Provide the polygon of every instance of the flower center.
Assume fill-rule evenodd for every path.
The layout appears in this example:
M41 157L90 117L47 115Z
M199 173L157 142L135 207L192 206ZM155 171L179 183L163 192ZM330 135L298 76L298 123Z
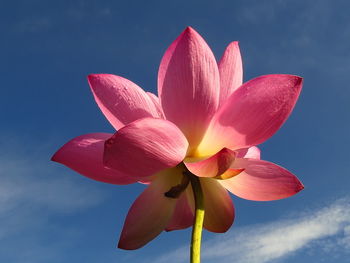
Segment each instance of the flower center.
M175 199L179 198L182 192L186 190L187 186L188 186L190 181L189 174L190 173L186 167L183 163L181 163L177 166L180 167L183 169L182 174L182 178L181 183L170 188L170 190L164 193L164 196Z

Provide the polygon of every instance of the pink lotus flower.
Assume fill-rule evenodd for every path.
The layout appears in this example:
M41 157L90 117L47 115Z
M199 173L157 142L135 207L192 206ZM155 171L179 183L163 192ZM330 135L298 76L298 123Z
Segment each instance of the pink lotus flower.
M188 169L193 174L199 177L204 196L205 213L204 228L213 232L226 232L234 221L234 208L228 191L244 199L260 201L275 200L288 197L302 190L303 186L296 176L280 166L260 159L260 151L256 146L270 138L288 118L296 102L302 87L302 79L296 76L279 74L261 76L242 84L242 63L238 43L234 42L227 47L221 60L217 63L211 50L199 34L189 27L170 45L161 62L158 75L158 97L151 93L145 92L133 82L118 76L106 74L97 74L89 75L88 79L95 99L102 112L117 131L115 134L97 133L83 135L73 139L56 152L52 160L63 164L83 175L98 181L114 184L128 184L139 182L149 184L129 210L119 242L119 247L125 249L136 249L143 246L162 232L187 228L193 224L193 193L184 171Z

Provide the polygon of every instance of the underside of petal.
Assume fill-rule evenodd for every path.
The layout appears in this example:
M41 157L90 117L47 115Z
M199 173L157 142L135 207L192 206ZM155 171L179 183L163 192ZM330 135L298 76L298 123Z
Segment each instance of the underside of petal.
M222 233L227 231L231 226L234 220L234 207L230 196L228 192L219 184L217 180L209 178L201 178L200 181L204 196L205 212L204 224L204 228L211 232Z
M104 164L109 167L135 177L143 177L152 175L167 168L173 167L180 163L184 158L186 154L188 146L188 142L180 130L171 122L161 119L144 118L131 123L121 129L117 132L109 139L105 142L104 160Z
M93 133L80 136L73 139L60 148L54 155L51 160L62 164L87 177L95 180L112 184L128 184L137 182L137 178L130 177L119 171L107 168L103 165L103 154L105 141L110 138L113 134L103 133Z
M147 94L136 84L122 77L109 74L92 74L87 77L96 102L105 116L115 129L119 129L127 124L139 119L146 117L162 118L163 117L157 106Z
M137 249L143 246L160 234L167 226L174 212L177 203L177 199L165 197L164 193L169 190L172 186L179 184L181 180L181 174L177 173L177 170L168 169L167 171L157 177L136 200L131 207L125 220L124 226L121 234L118 246L120 248L130 250Z
M257 145L265 141L275 133L287 119L295 105L301 90L302 84L302 78L290 75L278 74L262 76L254 79L244 84L233 93L222 106L215 115L205 136L198 149L201 154L206 155L216 152L224 147L227 147L234 150Z
M217 110L219 99L219 90L220 84L218 68L214 55L202 37L192 28L188 27L171 45L165 53L161 62L158 75L158 92L163 110L166 118L174 123L182 130L189 142L191 149L196 147L201 140L209 124L211 118Z
M241 55L238 42L234 41L228 45L221 59L218 64L220 76L220 105L222 105L227 99L236 89L242 85L243 77L243 72Z
M177 202L175 210L173 215L169 223L166 228L166 231L170 231L184 229L189 227L193 225L194 218L194 214L190 206L187 196L185 192L183 192L179 198ZM192 186L187 186L190 187Z
M231 179L219 181L223 186L232 193L242 198L257 201L268 201L282 199L293 195L301 191L304 187L297 177L287 170L277 165L270 162L254 159L237 158L233 164L233 168L238 167L244 167L244 171Z

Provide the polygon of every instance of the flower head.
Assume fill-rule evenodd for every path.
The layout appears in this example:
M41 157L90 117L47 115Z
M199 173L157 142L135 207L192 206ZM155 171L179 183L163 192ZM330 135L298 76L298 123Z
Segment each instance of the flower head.
M296 102L302 87L302 79L296 76L279 74L261 76L242 84L242 63L238 42L233 42L227 47L221 60L217 63L211 50L201 36L189 26L170 46L165 53L161 62L158 75L158 97L143 90L131 81L118 76L106 74L97 74L89 75L88 80L95 99L102 112L117 131L115 134L97 133L83 135L73 139L56 152L52 159L67 166L81 174L98 181L115 184L126 184L141 182L149 184L129 210L119 242L119 247L126 249L138 249L154 238L164 230L168 231L186 228L193 224L193 194L189 184L188 173L198 176L203 191L205 210L204 227L211 232L226 232L234 221L234 208L228 191L242 198L259 201L277 200L293 195L303 189L303 185L292 173L277 165L260 159L260 151L256 146L270 138L288 118Z

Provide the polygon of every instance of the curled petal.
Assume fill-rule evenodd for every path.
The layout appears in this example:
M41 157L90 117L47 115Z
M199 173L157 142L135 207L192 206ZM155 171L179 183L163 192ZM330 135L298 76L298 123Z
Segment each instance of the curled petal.
M188 158L186 158L184 163L190 172L200 177L218 177L226 172L230 167L235 158L235 152L230 150L226 148L224 148L214 155L206 159L198 161L193 162Z
M108 74L92 74L87 77L96 102L105 116L114 128L118 130L129 123L142 118L146 117L163 118L157 107L149 96L137 85L129 80L119 76Z
M243 77L242 60L238 42L234 41L228 45L221 59L218 64L219 71L220 75L220 105L222 105L227 99L236 89L242 85Z
M260 159L261 153L260 149L258 147L254 146L251 147L237 150L236 149L237 154L236 158L245 158Z
M137 249L143 246L160 234L167 226L172 216L177 203L177 199L165 197L164 193L181 181L181 177L176 172L172 172L170 168L168 174L163 174L157 177L135 201L129 211L125 221L118 245L119 248L130 250Z
M297 100L301 90L302 84L302 78L290 75L279 74L262 76L254 79L244 84L233 93L216 113L206 134L198 149L201 154L208 155L225 147L235 150L260 144L272 136L281 126L289 116Z
M233 168L238 167L244 167L244 171L231 179L219 181L223 186L232 193L242 198L257 201L268 201L282 199L293 195L301 191L304 187L297 177L287 170L273 163L261 160L253 159L237 158L233 164Z
M158 92L164 113L167 119L174 123L182 130L189 142L191 149L195 148L201 140L209 123L211 118L217 110L219 99L219 90L220 84L218 68L214 55L202 37L193 29L188 27L171 45L165 53L162 59L158 74Z
M216 179L221 180L225 180L233 177L239 174L244 171L244 168L239 168L233 169L231 168L227 170L227 171L222 174L215 177L213 178Z
M112 184L126 184L135 183L137 179L115 170L103 166L103 153L105 141L112 136L112 134L104 133L93 133L80 136L73 139L60 148L53 156L51 160L60 163L85 176L95 180Z
M150 176L158 172L167 168L173 167L180 163L184 158L186 154L188 143L181 131L171 122L161 119L144 118L131 123L121 129L117 132L109 139L105 142L104 160L104 164L109 167L135 177L141 177Z
M227 231L231 226L234 220L234 207L232 201L228 192L219 184L217 180L209 178L201 178L200 181L204 196L205 212L204 224L204 228L211 232L222 233Z

